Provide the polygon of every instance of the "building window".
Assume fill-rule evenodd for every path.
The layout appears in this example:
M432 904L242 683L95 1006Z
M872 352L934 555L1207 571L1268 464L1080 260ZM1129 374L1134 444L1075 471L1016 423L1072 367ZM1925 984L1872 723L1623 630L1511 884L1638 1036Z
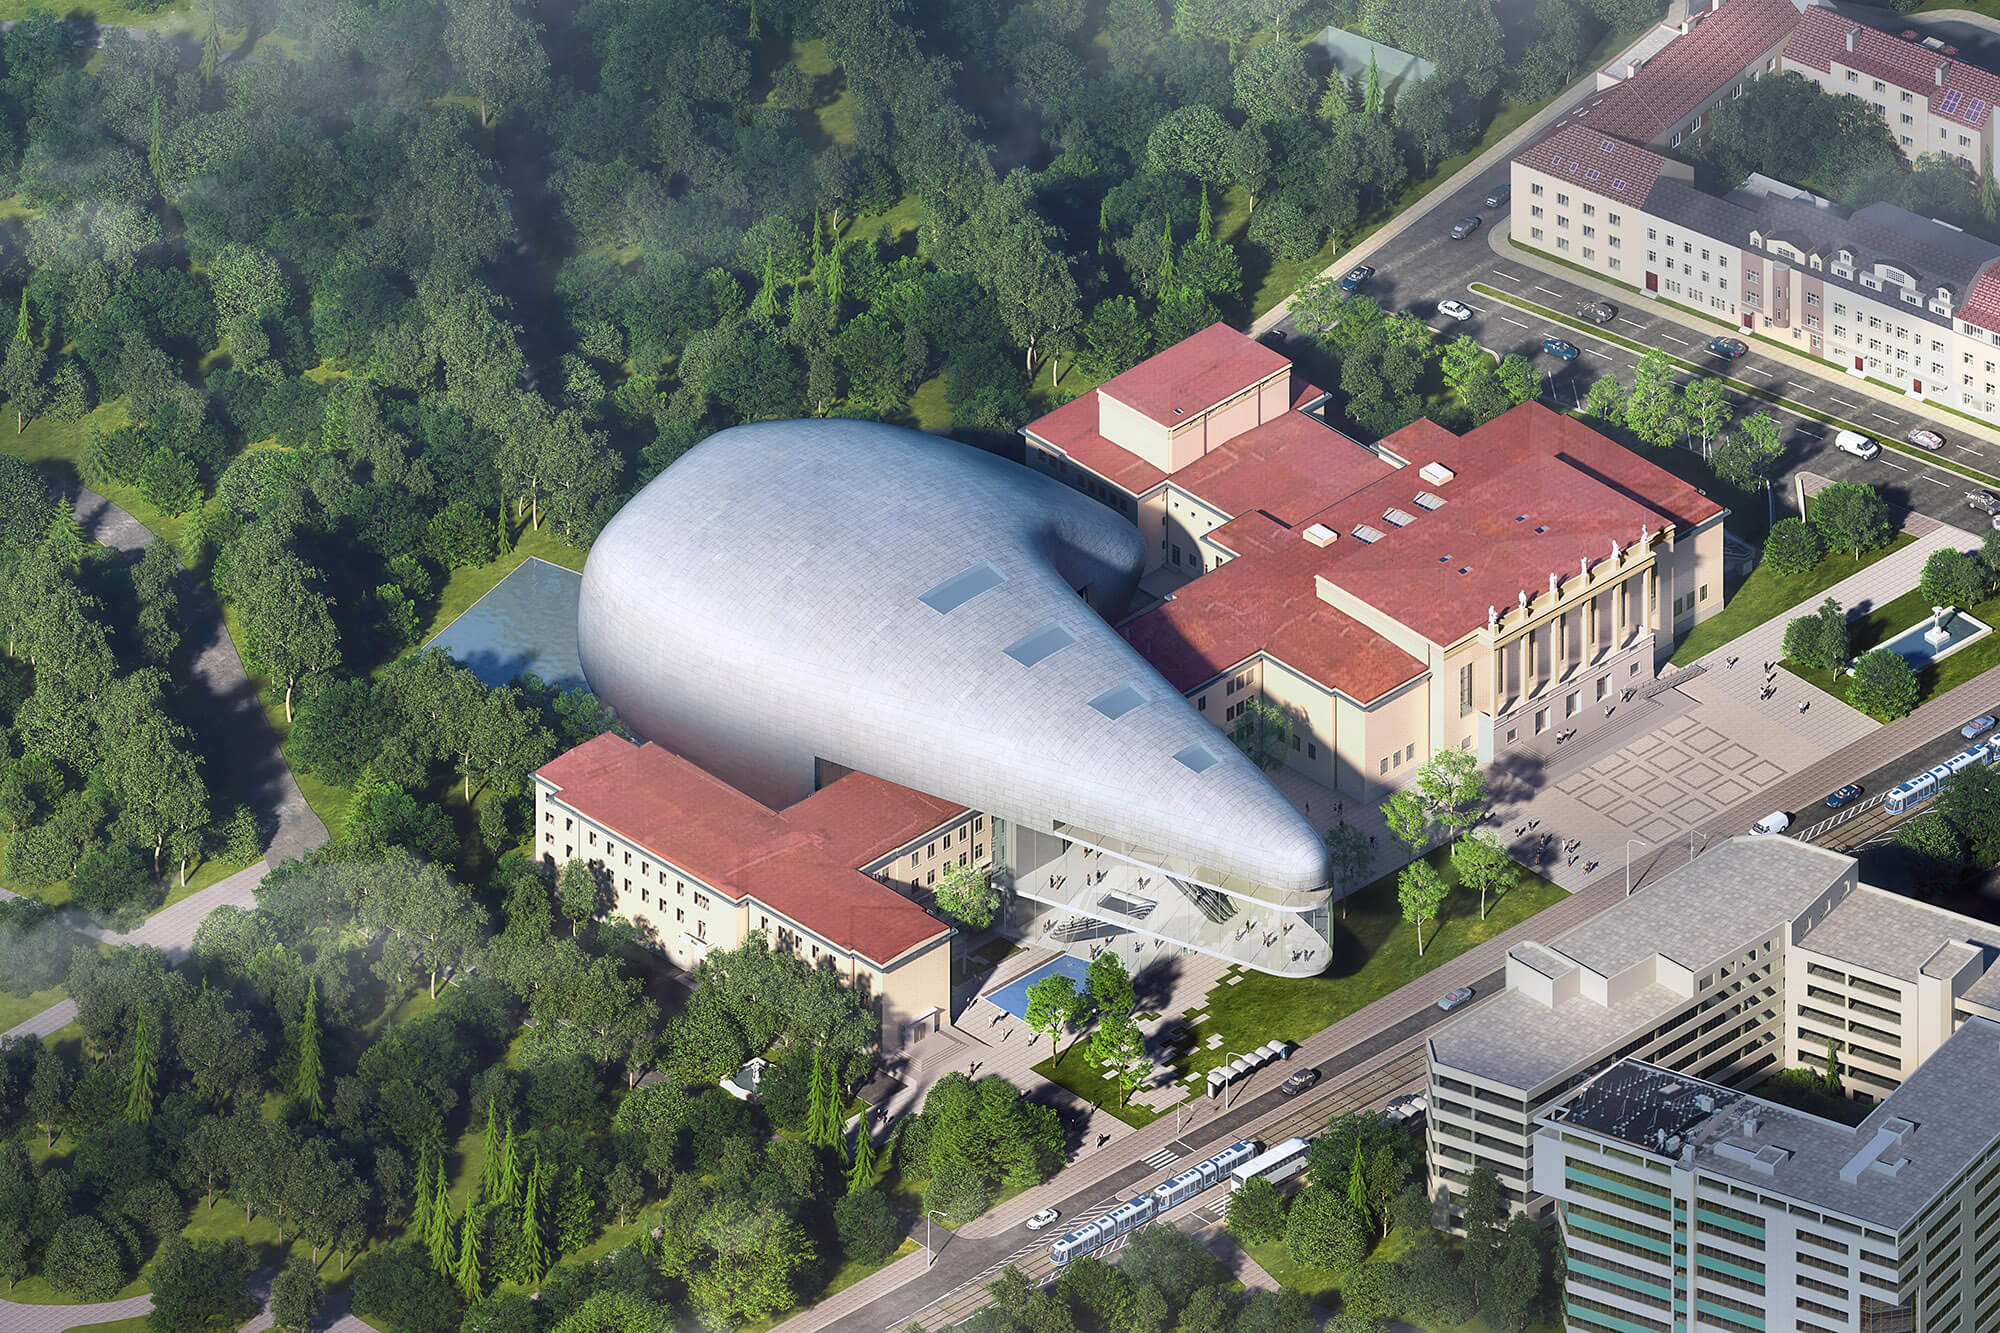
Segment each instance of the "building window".
M1542 184L1538 183L1532 183L1530 189L1532 196L1541 197L1544 193L1544 188Z
M1385 756L1380 760L1379 774L1384 776L1388 772L1390 763L1389 759Z
M1594 204L1586 202L1582 207L1582 212L1585 217L1593 217L1597 214Z
M1609 688L1609 677L1605 676L1598 679L1596 683L1596 698L1601 700L1607 696Z
M1530 212L1531 217L1536 218L1541 218L1545 214L1542 205L1531 205Z
M1621 225L1622 220L1620 215L1614 213L1607 216L1607 220L1609 224L1615 227Z
M1558 193L1556 197L1556 202L1559 207L1568 207L1570 200L1568 194Z
M1473 664L1468 662L1461 667L1459 678L1459 700L1462 717L1471 713L1473 706Z
M1308 742L1306 748L1308 760L1316 760L1317 756L1317 748L1316 743Z
M1534 718L1534 732L1539 735L1547 729L1549 721L1549 710L1545 707L1536 711Z
M1573 691L1566 696L1565 703L1565 717L1575 716L1580 704L1580 692Z
M1542 239L1544 234L1543 229L1539 227L1531 227L1531 237L1536 240Z

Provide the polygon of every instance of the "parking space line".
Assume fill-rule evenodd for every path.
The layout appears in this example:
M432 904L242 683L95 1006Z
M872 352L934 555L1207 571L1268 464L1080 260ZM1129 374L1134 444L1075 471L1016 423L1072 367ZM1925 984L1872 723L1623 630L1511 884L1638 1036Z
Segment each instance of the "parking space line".
M1907 471L1911 470L1903 465L1891 462L1885 458L1879 460L1886 466L1896 469L1897 470Z
M1826 396L1833 402L1844 408L1853 409L1859 406L1859 404L1839 397L1829 392Z
M1886 421L1893 426L1897 424L1896 419L1881 413L1872 411L1868 414L1878 420Z
M1534 290L1562 299L1562 294L1542 286L1536 285Z
M1497 275L1510 281L1518 283L1524 280L1517 275L1511 274L1497 268L1492 271Z
M1920 478L1925 481L1942 486L1947 486L1950 484L1927 474L1919 474Z
M1643 330L1648 326L1641 323L1622 316L1621 315L1619 321Z
M1668 333L1662 332L1660 335L1664 340L1673 342L1681 346L1689 346L1693 345L1686 340Z
M1514 319L1508 316L1501 316L1503 321L1521 328L1529 328L1530 326L1520 321Z

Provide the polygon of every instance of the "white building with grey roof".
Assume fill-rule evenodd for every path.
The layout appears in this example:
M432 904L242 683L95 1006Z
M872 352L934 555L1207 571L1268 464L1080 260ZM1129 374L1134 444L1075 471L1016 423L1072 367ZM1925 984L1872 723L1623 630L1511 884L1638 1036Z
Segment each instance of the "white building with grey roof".
M1717 844L1691 863L1556 939L1509 949L1506 989L1435 1032L1427 1044L1431 1114L1427 1145L1434 1194L1449 1206L1475 1169L1492 1170L1511 1206L1542 1216L1551 1203L1530 1170L1536 1117L1617 1060L1633 1058L1736 1087L1750 1087L1781 1067L1823 1066L1830 1044L1838 1059L1845 1094L1866 1105L1900 1088L1970 1017L2000 1018L2000 928L1860 883L1853 858L1786 838L1745 836Z
M1968 1333L2000 1327L2000 1275L1990 1262L2000 1217L2000 1024L1976 1016L1965 1021L1902 1085L1856 1124L1839 1123L1630 1057L1617 1062L1537 1117L1533 1170L1537 1189L1553 1199L1566 1243L1565 1327L1575 1333L1670 1333L1691 1328L1743 1333L1790 1329L1805 1333Z

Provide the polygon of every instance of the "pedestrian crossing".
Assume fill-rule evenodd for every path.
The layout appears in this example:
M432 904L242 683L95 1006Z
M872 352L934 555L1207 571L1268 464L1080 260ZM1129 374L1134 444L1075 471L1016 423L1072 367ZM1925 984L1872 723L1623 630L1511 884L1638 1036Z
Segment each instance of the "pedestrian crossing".
M1149 1155L1143 1159L1148 1166L1154 1169L1163 1169L1178 1160L1183 1155L1171 1146L1166 1146Z

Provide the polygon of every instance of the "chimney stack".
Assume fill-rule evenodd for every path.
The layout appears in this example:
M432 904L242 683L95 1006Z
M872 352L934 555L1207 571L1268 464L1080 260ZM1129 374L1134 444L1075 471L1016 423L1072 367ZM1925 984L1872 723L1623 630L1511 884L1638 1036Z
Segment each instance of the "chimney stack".
M1846 50L1850 53L1856 52L1859 26L1855 25L1850 27L1847 31L1845 37Z

